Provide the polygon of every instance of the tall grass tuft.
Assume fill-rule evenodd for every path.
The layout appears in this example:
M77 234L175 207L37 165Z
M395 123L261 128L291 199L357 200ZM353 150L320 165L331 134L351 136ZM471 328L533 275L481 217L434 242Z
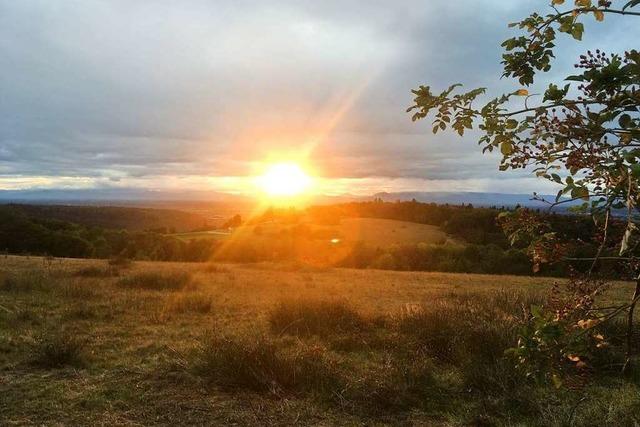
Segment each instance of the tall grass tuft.
M344 301L334 300L304 299L300 298L280 301L270 312L268 318L272 332L279 335L288 335L309 336L313 335L322 336L343 333L353 333L365 330L370 325L367 320Z
M76 367L80 367L85 364L84 349L86 343L68 332L56 332L51 334L43 335L37 339L33 346L31 362L35 365L44 368L59 368L67 366Z
M92 298L96 296L97 294L95 289L89 285L85 283L78 281L74 280L72 281L67 281L60 284L55 288L58 294L65 298L79 300L84 300Z
M199 293L180 293L168 301L167 308L170 311L178 313L194 313L205 314L210 312L213 306L213 302L210 295Z
M398 319L399 330L418 344L431 356L440 361L454 363L472 357L484 360L491 360L502 355L505 349L514 345L517 337L517 332L525 315L525 311L530 305L542 303L542 299L534 294L503 291L483 294L468 293L448 295L446 299L439 299L426 302L416 309L401 314Z
M75 272L75 276L86 277L92 277L98 278L111 277L115 277L119 276L119 271L117 267L109 266L88 266L80 269Z
M323 346L302 346L288 347L280 341L262 335L254 336L247 335L233 336L213 335L203 342L195 357L194 366L196 372L210 382L223 388L248 390L258 392L265 392L277 394L302 392L331 393L341 387L342 383L337 371L337 362L329 358Z
M108 260L108 264L110 267L117 268L129 268L133 265L133 261L130 259L123 256L118 256Z
M117 285L123 288L151 290L156 290L160 291L165 290L180 290L184 288L189 284L191 277L189 273L178 271L166 273L152 272L144 272L124 277L117 281Z
M498 292L478 294L472 293L450 295L445 299L434 300L422 305L421 309L404 313L396 320L399 333L405 338L407 347L418 349L438 363L454 367L460 374L465 386L471 391L500 395L515 393L522 389L524 380L515 369L513 361L505 357L505 350L515 346L520 328L523 322L526 308L533 304L539 304L544 302L539 294L525 292L498 291Z
M228 267L212 262L208 262L210 263L206 263L203 267L203 271L207 272L208 273L227 273L230 271Z
M0 278L0 290L7 292L23 292L42 291L51 289L53 279L50 274L45 271L36 269L17 273L9 273Z
M428 407L441 402L446 398L436 376L438 370L430 359L419 353L412 353L401 351L385 354L381 363L369 366L360 373L352 372L347 377L345 386L336 398L340 399L343 405L352 412L360 412L369 415L389 414L398 413L412 409Z

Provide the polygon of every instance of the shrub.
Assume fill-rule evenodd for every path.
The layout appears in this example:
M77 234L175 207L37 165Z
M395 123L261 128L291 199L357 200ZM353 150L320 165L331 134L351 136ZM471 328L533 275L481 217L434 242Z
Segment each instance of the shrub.
M125 288L152 290L179 290L184 288L190 281L191 277L189 273L176 271L176 272L165 273L153 272L145 272L121 278L117 283L118 286Z
M384 253L386 254L381 255L373 261L370 267L374 269L387 270L393 270L397 269L397 265L393 255L389 253Z
M324 336L335 333L356 332L366 329L368 323L362 316L343 301L320 300L310 299L296 299L294 300L284 300L280 302L270 311L268 319L272 331L277 334L283 334L307 336L313 335Z
M285 348L279 341L263 336L238 336L232 337L214 335L204 342L196 355L194 366L196 372L212 383L228 389L240 389L270 393L323 392L330 394L340 389L342 384L338 374L336 362L327 357L325 348L317 346L298 346L294 348Z
M32 363L37 366L44 368L58 368L66 366L81 367L84 363L84 353L85 343L75 336L65 332L42 335L36 341L33 347L32 356Z

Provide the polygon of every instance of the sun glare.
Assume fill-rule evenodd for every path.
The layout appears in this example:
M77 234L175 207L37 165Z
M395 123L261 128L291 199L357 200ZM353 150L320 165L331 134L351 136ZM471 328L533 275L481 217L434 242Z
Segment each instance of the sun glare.
M296 163L277 163L269 166L265 172L258 179L258 184L266 194L276 197L289 197L301 195L310 187L312 180L310 176Z

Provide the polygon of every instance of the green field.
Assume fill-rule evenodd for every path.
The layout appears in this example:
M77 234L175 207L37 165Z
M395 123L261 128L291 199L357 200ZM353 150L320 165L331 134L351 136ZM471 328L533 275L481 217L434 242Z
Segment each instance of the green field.
M322 225L303 222L299 224L285 224L277 222L245 225L233 230L217 230L172 234L181 240L199 239L249 239L259 242L260 238L271 239L289 230L293 230L301 226L308 228L309 233L308 239L318 240L322 239L327 240L337 239L345 243L352 243L360 241L374 247L387 247L391 245L425 243L430 244L459 243L435 226L410 222L375 218L344 218L336 225Z
M257 264L235 265L137 262L131 266L108 267L106 261L7 257L0 260L0 425L387 425L563 425L570 417L574 425L631 425L640 421L640 382L636 379L591 380L583 390L560 389L528 383L502 353L515 339L517 318L522 315L522 306L539 301L553 280L544 278L312 268L294 264ZM628 296L628 284L618 283L608 297L616 299ZM587 404L578 403L587 389L590 397Z

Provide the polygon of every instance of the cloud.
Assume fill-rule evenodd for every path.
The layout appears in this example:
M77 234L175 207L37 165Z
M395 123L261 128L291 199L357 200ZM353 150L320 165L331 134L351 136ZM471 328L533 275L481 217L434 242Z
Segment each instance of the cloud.
M327 178L394 183L404 179L408 183L442 182L450 185L501 181L495 156L482 156L472 135L461 141L451 135L431 136L428 123L412 123L404 110L411 102L410 89L424 82L440 88L459 81L469 87L486 86L498 91L513 89L514 82L499 79L500 41L511 35L505 24L540 6L539 2L471 1L314 1L310 0L256 1L116 1L81 0L60 2L30 0L0 3L0 54L7 65L0 70L0 186L34 185L46 178L49 186L70 181L100 185L141 185L169 181L172 176L190 177L200 186L204 177L241 177L254 172L256 163L276 153L303 153ZM561 46L573 54L593 43L628 48L640 34L640 30L623 21L605 28L588 25L584 46L562 41ZM512 174L512 191L518 191L524 174ZM574 59L569 55L559 58L559 66L569 66Z

